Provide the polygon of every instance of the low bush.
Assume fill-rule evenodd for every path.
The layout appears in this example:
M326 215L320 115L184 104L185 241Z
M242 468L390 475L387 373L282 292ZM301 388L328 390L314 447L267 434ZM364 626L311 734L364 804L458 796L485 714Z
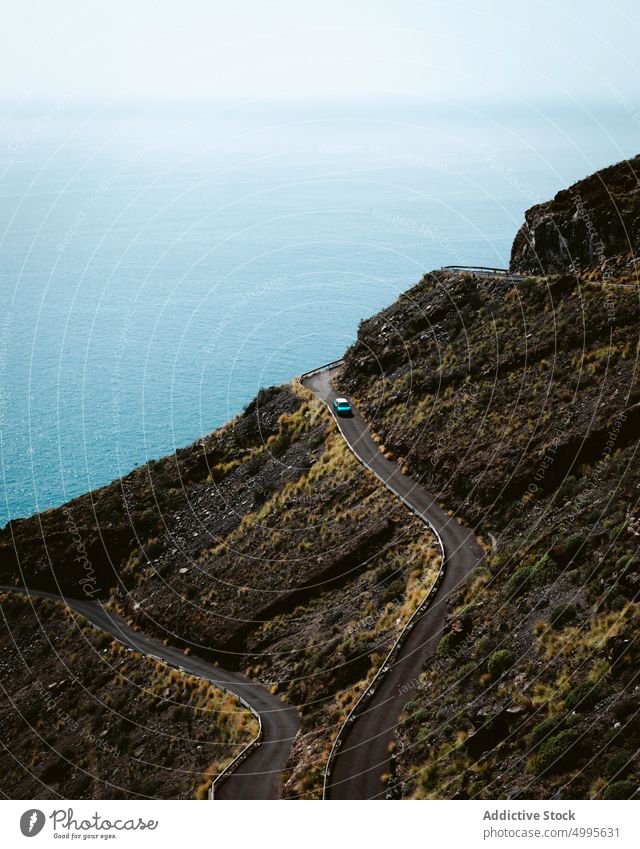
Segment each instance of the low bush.
M156 557L161 554L164 549L163 544L155 537L148 540L144 547L144 552L147 558L152 559Z
M535 587L541 587L546 585L557 579L561 573L561 569L557 563L547 554L546 554L535 563L531 570L530 577L531 585Z
M619 584L611 587L607 588L603 596L602 605L604 608L612 612L619 611L623 609L627 602Z
M478 664L474 661L469 661L461 667L456 668L452 679L457 682L461 682L469 676L478 670Z
M640 710L640 700L632 696L627 696L618 699L614 707L614 714L617 720L624 722L631 716Z
M604 774L607 778L612 779L617 778L621 779L628 773L631 765L631 760L632 756L630 752L626 750L621 750L611 755L607 760L604 767Z
M535 764L535 768L538 774L556 772L563 772L575 765L579 755L577 743L579 733L573 729L568 729L544 741L540 747Z
M438 658L443 658L449 656L453 650L454 646L454 635L450 632L442 637L439 642L436 653Z
M585 681L572 689L567 695L565 699L565 707L567 711L587 712L601 700L604 694L604 688L601 682Z
M557 605L553 608L550 614L549 621L552 628L559 629L575 619L576 615L576 609L570 604L565 603Z
M586 539L584 532L577 532L570 535L566 540L564 544L565 550L565 556L570 560L580 551Z
M627 800L632 798L638 792L638 786L635 781L627 780L622 780L611 783L605 790L602 797L606 800Z
M405 589L405 582L401 580L395 580L384 589L381 600L383 604L390 602L396 602L404 597Z
M493 652L488 660L487 669L493 679L498 678L511 668L515 661L515 657L512 651L508 649L501 649Z
M273 439L268 445L268 448L274 458L279 458L286 452L290 444L290 440L287 434L280 434Z
M322 433L318 433L310 436L308 443L310 448L314 449L321 445L325 441L325 437Z
M557 492L557 499L562 500L566 498L572 494L574 490L576 482L576 478L573 476L567 476L559 488Z
M532 570L531 566L520 566L513 574L508 581L506 587L506 591L509 598L517 599L529 590L531 583L531 574Z
M537 749L546 739L552 735L557 734L562 730L563 722L561 718L557 717L551 717L544 720L534 727L527 738L527 742L531 748Z

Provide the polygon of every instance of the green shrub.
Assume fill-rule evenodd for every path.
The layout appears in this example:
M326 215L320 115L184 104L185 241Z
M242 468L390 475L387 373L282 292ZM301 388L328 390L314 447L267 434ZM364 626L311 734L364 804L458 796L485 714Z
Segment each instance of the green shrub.
M636 793L638 788L636 782L629 780L621 780L610 784L605 790L602 797L606 800L627 800L632 798Z
M399 579L394 581L385 588L382 595L382 603L384 604L388 602L397 602L403 598L405 591L405 582Z
M617 525L611 529L610 535L612 539L616 539L625 532L627 525L626 520Z
M556 605L551 611L549 619L550 625L554 628L559 629L570 622L575 619L576 611L572 605L567 603Z
M617 720L624 722L626 720L640 709L640 700L632 696L627 695L618 699L614 707L614 714Z
M532 748L536 748L546 740L550 735L557 734L562 730L563 720L558 717L551 717L544 720L534 727L528 736L527 741Z
M111 645L112 641L112 637L105 632L101 632L95 637L94 642L95 646L100 650L107 648Z
M559 488L557 495L558 499L562 500L573 493L575 487L576 479L574 476L567 476Z
M611 755L606 761L604 769L604 774L607 778L612 779L617 777L622 778L627 774L631 766L631 761L632 755L629 751L621 750Z
M156 538L150 538L144 546L144 551L147 558L152 559L156 557L163 551L164 547L160 541Z
M245 414L249 414L256 410L257 407L266 405L271 400L278 395L280 391L279 387L273 386L263 387L259 389L255 399L245 406L244 410Z
M514 665L515 657L512 651L508 649L501 649L493 652L488 660L487 667L488 671L493 678L498 678Z
M602 578L606 578L610 577L613 573L615 569L615 563L610 560L603 559L599 564L597 570L597 575Z
M606 589L602 599L602 606L609 611L614 612L622 609L626 604L626 599L623 593L622 593L620 585L614 585Z
M568 559L572 559L582 547L586 539L584 532L577 532L570 535L566 540L564 544L565 550L565 554Z
M532 587L541 587L546 585L557 579L561 572L561 569L556 562L547 554L546 554L536 562L532 568L530 578Z
M626 566L629 560L630 559L628 555L624 555L617 560L615 564L615 569L620 570L624 572Z
M310 448L313 449L319 446L325 441L325 436L321 433L317 433L312 435L309 439L308 443Z
M422 723L426 722L431 716L431 711L424 707L423 707L416 711L412 718L415 722Z
M604 689L602 683L597 681L585 681L572 689L567 695L565 699L565 707L567 711L587 712L601 700L604 694Z
M474 661L469 661L461 667L457 667L454 672L452 679L457 682L462 682L466 678L473 673L477 671L479 665Z
M531 574L532 570L531 566L522 566L516 570L508 581L506 586L506 590L508 597L516 599L528 591L531 585Z
M268 446L269 450L274 458L279 458L286 452L290 444L289 438L287 434L279 434Z
M536 759L535 768L539 775L545 772L564 772L576 763L579 752L576 743L579 735L575 729L568 729L544 741L541 746Z
M454 647L454 635L450 632L442 637L439 642L436 653L439 658L443 658L448 656L452 651Z

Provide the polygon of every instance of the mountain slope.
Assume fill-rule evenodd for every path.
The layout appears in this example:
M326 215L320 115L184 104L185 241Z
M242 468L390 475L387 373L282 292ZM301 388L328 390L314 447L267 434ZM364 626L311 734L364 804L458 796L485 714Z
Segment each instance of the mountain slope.
M640 435L640 388L638 366L640 314L637 291L584 283L570 276L513 281L439 272L429 275L386 310L361 325L356 343L347 353L339 386L354 396L380 440L419 479L490 542L494 551L450 601L447 629L433 661L426 666L399 731L394 794L415 797L625 797L637 790L640 771L639 589L640 481L637 458ZM632 210L637 186L633 183L624 202ZM637 211L626 223L631 230L638 225Z
M178 672L124 648L57 603L9 594L1 594L3 621L0 633L0 666L4 685L0 702L0 719L3 732L2 794L6 798L192 798L205 796L212 778L257 734L257 724L251 714L233 698L206 682Z
M530 211L514 246L513 269L526 274L541 268L551 276L515 281L444 272L431 273L390 307L362 324L336 382L357 401L382 451L439 497L444 506L482 536L492 553L449 598L445 634L416 682L398 734L389 791L402 797L627 797L636 791L640 774L640 683L638 679L640 483L636 453L640 436L639 307L637 290L598 286L588 278L631 280L638 222L637 187L625 163L577 185L606 248L600 262L571 205L576 192ZM281 789L289 797L318 797L332 739L404 624L423 599L439 566L435 539L349 452L323 405L296 382L262 391L241 416L196 443L61 508L11 524L0 533L0 581L103 599L135 627L255 678L296 706L302 720ZM45 633L33 632L32 676L44 679L54 651ZM88 754L82 750L48 793L68 796ZM21 754L32 781L47 749L37 737L29 736ZM120 708L151 729L152 704L143 700ZM2 598L7 628L23 628L24 610ZM624 215L624 235L606 207L612 193ZM556 229L567 241L568 257L582 257L580 270L557 251ZM19 659L10 646L5 652L13 670ZM96 668L109 688L110 666Z
M71 596L102 596L136 628L256 678L299 708L303 733L295 743L283 793L318 796L332 737L350 704L356 699L403 625L429 589L439 563L434 540L416 519L408 521L404 510L374 477L366 474L345 447L323 405L299 387L286 386L263 391L239 418L192 446L56 510L11 524L0 536L2 579L45 589L60 587Z

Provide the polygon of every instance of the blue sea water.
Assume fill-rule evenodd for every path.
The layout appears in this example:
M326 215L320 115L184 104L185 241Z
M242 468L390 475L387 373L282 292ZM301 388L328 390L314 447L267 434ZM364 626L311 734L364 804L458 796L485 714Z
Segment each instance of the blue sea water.
M638 126L624 107L515 106L502 104L455 106L424 102L294 103L108 107L65 101L18 109L8 104L0 131L0 451L1 475L0 523L59 504L190 442L236 414L259 390L340 355L354 338L359 320L382 308L431 269L451 263L505 266L525 209L592 171L638 152Z

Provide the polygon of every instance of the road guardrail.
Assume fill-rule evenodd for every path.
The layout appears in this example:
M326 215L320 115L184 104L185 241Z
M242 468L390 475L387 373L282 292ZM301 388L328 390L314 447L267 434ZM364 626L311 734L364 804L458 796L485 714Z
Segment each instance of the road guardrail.
M254 750L261 745L263 729L261 716L246 700L234 693L232 693L245 707L249 709L258 722L258 733L232 761L213 779L209 792L209 800L215 800L215 794L216 790L237 768L241 763L245 761Z
M305 372L298 376L298 380L301 381L307 378L324 371L329 370L340 365L344 364L344 360L345 359L341 358L325 364L312 370Z
M447 271L448 270L456 270L474 272L492 273L498 275L511 275L508 269L494 267L482 266L449 265L441 266L441 270Z

